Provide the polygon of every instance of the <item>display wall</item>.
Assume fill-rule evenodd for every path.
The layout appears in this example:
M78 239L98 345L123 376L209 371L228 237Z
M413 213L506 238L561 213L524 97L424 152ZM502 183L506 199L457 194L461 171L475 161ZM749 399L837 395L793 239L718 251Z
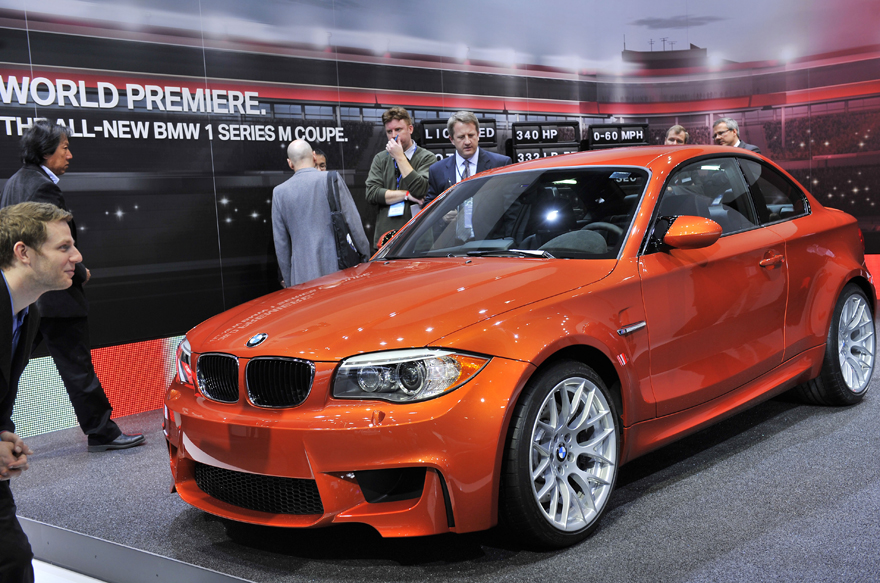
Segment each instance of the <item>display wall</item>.
M364 184L373 155L384 147L380 113L391 105L405 105L417 120L416 141L425 146L430 127L460 108L494 121L494 150L514 154L514 124L574 126L582 140L597 126L646 124L649 143L657 143L673 123L685 125L696 143L708 143L713 119L725 115L739 120L743 139L758 146L827 203L857 215L872 253L880 253L880 213L876 209L880 168L880 18L873 2L847 1L832 8L809 6L790 0L744 4L732 16L727 3L635 2L617 8L586 2L460 4L475 14L464 21L456 16L455 3L324 1L255 4L191 0L147 2L1 0L0 11L0 183L19 168L18 138L34 117L45 117L71 127L73 160L60 185L78 222L78 244L93 275L87 289L93 347L119 347L100 376L112 386L123 369L137 366L166 371L174 348L167 342L209 316L279 288L269 220L271 189L291 176L284 150L292 138L305 138L326 152L329 167L341 171L355 198L370 237L375 211L363 202ZM162 394L165 371L127 397L124 389L111 397L118 414L132 411L127 401L159 406L143 394ZM140 351L146 342L160 342L147 361ZM51 359L33 363L52 374ZM32 383L52 385L38 374Z

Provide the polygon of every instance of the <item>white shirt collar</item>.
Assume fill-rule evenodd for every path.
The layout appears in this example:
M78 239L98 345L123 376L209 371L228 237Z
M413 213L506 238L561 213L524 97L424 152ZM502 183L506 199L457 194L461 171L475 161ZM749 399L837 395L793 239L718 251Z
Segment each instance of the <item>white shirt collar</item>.
M407 159L411 159L415 152L417 148L416 142L412 140L411 147L405 151L405 156L406 154Z
M476 168L479 155L479 148L478 146L474 153L472 157L467 161L473 165L471 175L476 174ZM465 160L456 149L455 155L456 161L456 167L460 170Z
M57 185L60 180L60 178L55 175L49 168L44 165L41 165L41 167L48 175L53 182Z

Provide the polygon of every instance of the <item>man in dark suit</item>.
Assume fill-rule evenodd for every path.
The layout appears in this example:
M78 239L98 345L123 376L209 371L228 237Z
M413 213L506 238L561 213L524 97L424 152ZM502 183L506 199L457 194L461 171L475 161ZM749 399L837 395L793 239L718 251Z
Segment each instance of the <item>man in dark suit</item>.
M112 408L92 364L88 325L88 305L83 288L90 276L89 270L78 263L72 285L61 291L52 291L40 298L38 305L42 316L41 332L64 384L83 432L88 436L88 451L100 451L129 448L144 443L144 435L125 435L111 418ZM8 180L0 198L0 206L4 207L27 201L44 202L68 210L63 194L57 184L59 177L65 173L72 158L69 147L69 129L39 118L21 139L23 167ZM71 223L72 234L76 236L75 224Z
M41 294L50 290L62 290L71 287L76 267L82 258L75 246L68 222L72 217L70 213L53 205L42 203L24 203L0 210L0 264L4 285L0 286L0 582L33 582L32 551L27 538L16 517L16 508L9 484L10 479L28 469L28 456L34 453L15 432L11 416L21 374L27 364L32 346L38 333L40 316L34 303Z
M431 165L429 169L428 190L423 204L427 204L448 188L465 178L486 170L511 164L512 160L508 157L483 150L479 148L479 121L472 112L460 111L448 118L447 127L451 142L455 146L456 152L454 156L450 156Z
M758 153L760 153L760 149L754 145L746 143L740 140L738 124L733 118L720 118L713 123L713 138L716 144L742 148Z

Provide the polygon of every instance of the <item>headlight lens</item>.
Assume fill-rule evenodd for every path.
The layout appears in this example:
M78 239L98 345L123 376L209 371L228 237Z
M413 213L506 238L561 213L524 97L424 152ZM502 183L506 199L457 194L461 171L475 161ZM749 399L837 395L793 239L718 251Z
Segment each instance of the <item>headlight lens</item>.
M194 387L193 377L194 378L191 366L191 356L192 352L188 340L184 337L177 349L177 359L176 357L178 379L180 383Z
M344 360L338 369L333 386L333 396L340 398L375 399L396 402L412 402L426 400L456 389L478 374L489 359L482 357L443 350L413 349L360 355Z

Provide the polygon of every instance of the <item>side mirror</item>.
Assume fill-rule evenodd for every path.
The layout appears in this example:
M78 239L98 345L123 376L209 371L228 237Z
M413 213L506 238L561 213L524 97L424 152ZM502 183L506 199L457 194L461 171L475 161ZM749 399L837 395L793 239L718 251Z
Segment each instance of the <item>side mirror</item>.
M397 230L390 230L385 233L380 237L378 245L380 249L396 234Z
M709 219L693 216L678 216L664 235L663 242L670 247L681 249L695 249L707 247L715 243L719 238L722 232L722 227L717 223Z

